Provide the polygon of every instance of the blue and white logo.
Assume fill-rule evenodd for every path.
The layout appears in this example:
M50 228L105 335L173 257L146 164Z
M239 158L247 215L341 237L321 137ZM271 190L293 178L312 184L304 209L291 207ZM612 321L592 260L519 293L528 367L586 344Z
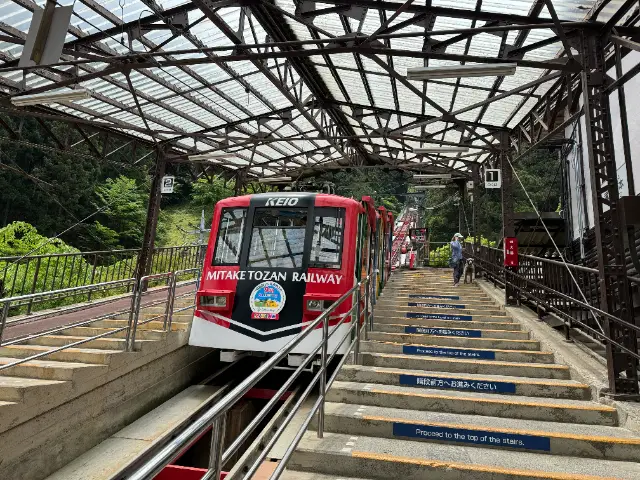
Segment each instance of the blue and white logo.
M253 290L249 298L250 307L253 313L251 318L272 319L278 319L280 313L284 307L286 300L286 295L282 286L275 282L268 281L258 284Z

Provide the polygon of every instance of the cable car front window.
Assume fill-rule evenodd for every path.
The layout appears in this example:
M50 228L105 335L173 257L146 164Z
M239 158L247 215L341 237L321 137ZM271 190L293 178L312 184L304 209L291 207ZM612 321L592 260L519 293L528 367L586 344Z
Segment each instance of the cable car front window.
M235 265L239 263L239 258L247 210L246 208L227 208L222 211L220 222L218 228L215 253L213 261L213 265Z
M279 268L301 268L303 259L308 210L306 209L294 208L290 209L268 208L256 208L254 216L248 262L248 267Z
M338 208L324 207L315 209L314 235L312 243L310 266L320 268L340 268L344 228L344 208Z

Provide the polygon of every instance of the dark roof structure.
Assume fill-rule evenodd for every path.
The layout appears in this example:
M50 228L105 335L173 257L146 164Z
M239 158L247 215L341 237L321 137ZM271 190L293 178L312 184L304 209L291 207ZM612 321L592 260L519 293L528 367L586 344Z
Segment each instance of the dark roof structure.
M618 41L623 54L636 47L638 3L620 0L407 0L403 2L367 0L195 0L190 2L145 0L63 1L4 0L0 7L0 68L1 112L72 122L79 128L96 128L165 148L169 159L186 162L189 155L211 153L210 165L254 177L315 175L326 167L376 165L432 172L470 173L508 146L517 155L550 138L562 137L564 127L578 117L580 92L580 40L585 34L605 35L608 50ZM23 68L18 65L34 11L48 5L74 7L60 62ZM425 81L407 80L406 70L414 67L517 63L515 75L436 79ZM34 107L12 107L8 97L79 87L87 88L91 98ZM466 146L466 153L415 153L416 147Z

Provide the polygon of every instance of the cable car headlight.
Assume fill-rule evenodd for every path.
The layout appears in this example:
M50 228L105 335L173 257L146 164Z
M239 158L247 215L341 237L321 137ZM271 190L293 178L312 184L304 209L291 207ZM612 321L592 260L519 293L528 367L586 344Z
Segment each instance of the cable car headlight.
M311 300L307 300L307 310L312 311L322 311L323 309L323 301L318 299L309 299Z
M199 297L200 305L206 307L221 307L223 308L227 306L227 295L217 295L213 296L207 295L202 295Z

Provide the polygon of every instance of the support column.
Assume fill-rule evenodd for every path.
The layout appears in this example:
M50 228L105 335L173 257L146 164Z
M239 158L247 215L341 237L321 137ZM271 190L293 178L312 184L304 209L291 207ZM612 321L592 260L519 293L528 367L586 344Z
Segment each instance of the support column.
M242 195L242 191L244 186L245 180L245 172L243 169L239 169L236 174L234 192L234 196L238 196Z
M504 238L515 237L514 212L513 179L513 174L511 166L509 162L509 138L506 132L500 133L500 164L502 183L501 193L502 197L503 244L504 249ZM505 273L504 277L505 287L505 301L507 305L515 305L518 303L517 298L517 290L512 286L510 273L512 267L505 267Z
M464 181L460 181L456 183L458 183L459 195L459 224L458 231L464 235L465 227L466 227L465 222L465 216L464 218L465 213L464 208L465 210L465 196L466 192L465 185Z
M150 274L153 255L154 245L160 208L162 178L165 174L166 166L166 158L162 148L158 148L156 155L156 162L151 187L147 213L145 229L142 246L136 267L135 278L137 283L144 275Z
M629 280L627 276L623 235L626 231L621 223L618 207L619 197L608 94L604 91L607 78L602 37L582 33L583 70L581 74L590 178L594 216L596 244L598 255L600 309L630 323L636 323L634 319ZM610 390L613 395L638 395L637 360L619 347L607 341L606 348ZM600 317L606 336L633 352L638 352L636 331L615 322Z

